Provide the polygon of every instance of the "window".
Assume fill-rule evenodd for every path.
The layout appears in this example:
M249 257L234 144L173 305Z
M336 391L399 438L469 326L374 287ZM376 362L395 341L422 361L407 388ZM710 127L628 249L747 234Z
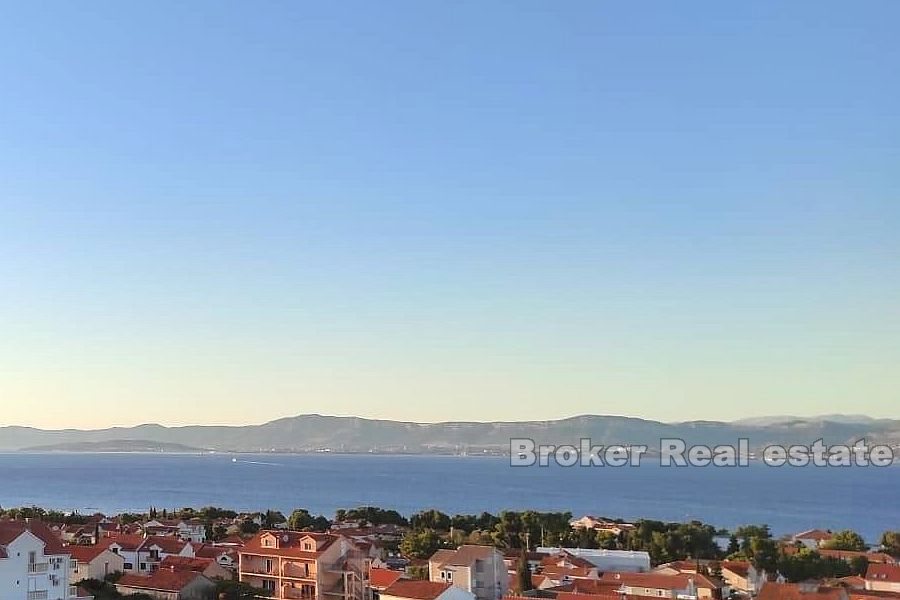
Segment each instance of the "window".
M265 571L270 574L273 570L273 561L270 559L266 559L265 562Z
M263 589L269 591L274 591L275 589L275 581L273 580L265 580L261 583L263 583Z
M133 563L127 562L126 562L123 564L123 568L126 570L133 570Z
M308 542L306 542L305 544L304 542L303 549L306 551L311 551L312 549L312 545Z

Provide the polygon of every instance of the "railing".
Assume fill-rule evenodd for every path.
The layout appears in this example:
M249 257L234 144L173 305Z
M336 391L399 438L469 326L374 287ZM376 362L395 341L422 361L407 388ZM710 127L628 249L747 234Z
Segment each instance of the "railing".
M27 592L27 600L48 600L48 591L44 590L42 591L31 591Z
M42 563L28 563L28 573L43 573L48 571L49 565L47 562Z
M275 565L270 569L266 569L265 565L242 565L240 569L241 572L250 574L271 576L276 577L278 576L277 569Z
M304 592L299 589L284 587L282 590L282 598L292 600L315 600L316 596L314 593Z
M283 566L282 573L283 577L297 578L312 579L316 579L316 575L315 568L309 568L309 566L304 567L300 565L287 563Z

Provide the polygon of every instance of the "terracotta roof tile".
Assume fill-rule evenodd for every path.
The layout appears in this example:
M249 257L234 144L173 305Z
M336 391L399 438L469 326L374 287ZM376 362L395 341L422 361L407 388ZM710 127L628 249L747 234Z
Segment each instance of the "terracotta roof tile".
M182 571L158 570L148 576L128 574L121 577L116 583L117 586L127 587L136 589L153 590L171 592L178 592L191 583L198 577L204 577L200 574L192 571Z
M402 571L396 571L388 569L372 568L369 572L369 583L370 587L380 590L386 589L399 580L404 574Z
M417 600L433 600L437 598L450 588L450 584L440 582L436 582L416 580L399 580L382 592L382 596L386 595Z

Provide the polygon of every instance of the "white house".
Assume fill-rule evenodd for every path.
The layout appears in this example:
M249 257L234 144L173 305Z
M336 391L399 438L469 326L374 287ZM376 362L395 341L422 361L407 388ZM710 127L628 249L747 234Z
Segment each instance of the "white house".
M173 535L185 541L189 541L202 543L206 541L206 527L202 520L194 518L195 519L154 519L144 524L144 530L151 535Z
M900 566L887 564L870 564L865 575L865 590L883 592L900 593Z
M139 536L125 535L112 538L106 538L103 542L112 552L123 557L124 561L123 569L126 574L150 574L158 568L160 562L168 556L180 556L192 558L195 556L194 547L191 543L180 539L174 536L153 536L144 538Z
M67 550L71 557L69 568L70 583L76 583L86 579L100 579L117 572L124 573L124 558L108 549L107 547L94 545L95 546L68 546Z
M798 533L792 536L792 542L799 543L808 548L814 550L820 547L832 538L831 532L819 529L813 529Z
M23 521L0 521L0 590L3 600L69 600L77 597L77 590L69 582L69 555L59 539L41 522Z

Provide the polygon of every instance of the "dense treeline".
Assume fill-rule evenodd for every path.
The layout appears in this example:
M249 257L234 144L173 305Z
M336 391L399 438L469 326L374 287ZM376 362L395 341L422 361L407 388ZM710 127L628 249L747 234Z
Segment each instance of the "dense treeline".
M468 543L493 545L506 550L513 549L530 550L540 546L556 546L647 551L654 565L676 560L748 560L756 567L771 573L778 572L791 581L842 576L864 573L867 565L865 556L849 561L828 557L802 547L785 554L782 543L774 539L767 525L746 525L733 530L726 549L717 543L726 532L699 521L676 523L645 519L638 520L617 535L611 532L571 528L571 512L505 511L495 515L490 513L450 515L434 509L420 511L407 518L395 510L371 506L336 510L334 521L303 508L295 509L288 517L276 510L240 514L230 509L208 506L197 509L187 508L170 510L151 508L147 514L130 514L118 516L127 523L149 518L196 518L206 523L208 538L215 540L225 538L229 531L220 520L237 520L238 532L247 536L261 529L281 526L300 531L326 531L336 522L352 522L362 525L393 525L409 528L396 550L409 558L426 558L438 549ZM0 518L35 518L54 523L82 524L88 521L88 516L33 507L0 509ZM839 550L859 551L867 549L863 538L854 531L837 531L824 548ZM900 557L900 531L886 531L880 540L883 551ZM624 523L617 519L603 519L611 523Z

